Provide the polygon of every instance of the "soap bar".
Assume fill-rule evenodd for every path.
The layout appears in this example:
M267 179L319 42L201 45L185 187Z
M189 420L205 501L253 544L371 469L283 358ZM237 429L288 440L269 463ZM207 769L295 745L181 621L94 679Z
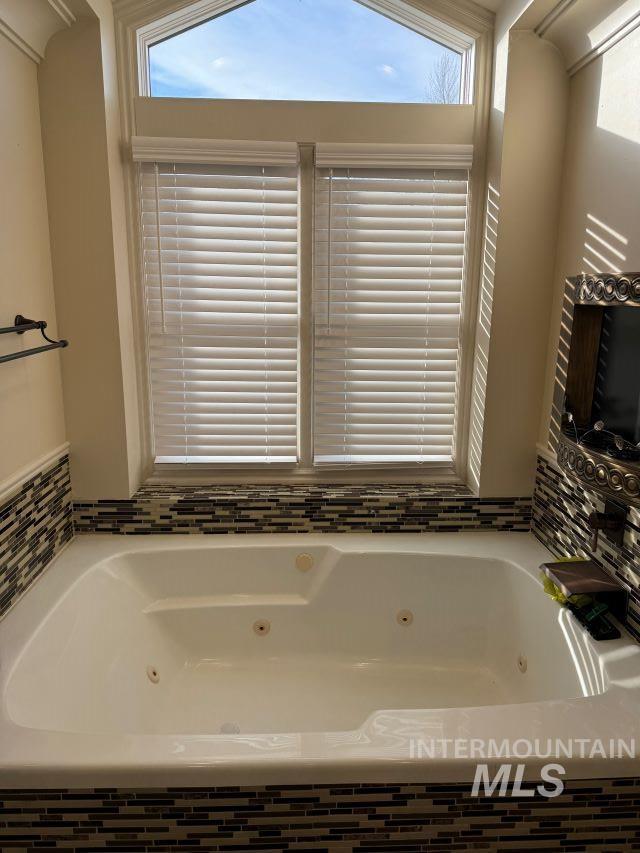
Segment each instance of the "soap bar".
M590 560L582 560L580 561L556 561L542 564L541 569L547 577L551 579L566 597L579 594L590 594L606 592L623 592L621 585L594 562Z

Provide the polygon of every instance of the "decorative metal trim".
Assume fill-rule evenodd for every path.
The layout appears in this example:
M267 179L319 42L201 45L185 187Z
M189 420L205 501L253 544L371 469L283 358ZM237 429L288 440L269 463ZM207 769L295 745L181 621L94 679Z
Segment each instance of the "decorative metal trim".
M566 317L559 343L559 357L556 372L556 392L554 398L554 419L561 424L566 383L566 371L565 364L570 350L574 309L576 305L617 306L635 307L640 306L640 272L583 274L566 279L564 306ZM585 485L605 494L624 499L627 503L640 506L640 465L625 463L578 444L559 430L553 437L558 465L562 471Z
M624 499L626 502L640 505L640 466L620 464L597 452L577 444L563 435L559 440L557 452L557 461L562 470L585 485L590 486L602 492Z
M591 275L583 274L572 279L576 289L576 295L575 304L598 304L609 305L619 303L640 305L640 273L627 273L625 274L613 274Z

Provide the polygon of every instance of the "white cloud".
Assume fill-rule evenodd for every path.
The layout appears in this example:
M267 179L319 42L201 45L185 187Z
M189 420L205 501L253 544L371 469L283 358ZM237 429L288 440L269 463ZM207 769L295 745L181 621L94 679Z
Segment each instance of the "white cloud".
M384 74L388 76L392 76L396 74L396 69L392 65L384 64L378 68Z
M214 59L211 63L212 67L218 69L223 67L227 65L229 61L228 57L221 56Z

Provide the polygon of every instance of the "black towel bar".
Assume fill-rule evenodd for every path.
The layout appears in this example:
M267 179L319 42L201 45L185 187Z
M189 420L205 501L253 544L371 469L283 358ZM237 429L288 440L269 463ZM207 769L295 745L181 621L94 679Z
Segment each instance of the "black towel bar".
M41 329L46 328L46 321L28 321L19 314L15 319L14 325L9 327L0 328L0 334L13 333L23 334L25 332L34 329Z
M13 333L22 334L27 331L32 330L39 329L43 337L48 343L45 345L0 356L0 363L16 360L39 353L68 346L68 340L63 340L55 341L48 337L44 331L47 327L46 321L33 321L21 315L16 315L13 326L0 328L0 334Z

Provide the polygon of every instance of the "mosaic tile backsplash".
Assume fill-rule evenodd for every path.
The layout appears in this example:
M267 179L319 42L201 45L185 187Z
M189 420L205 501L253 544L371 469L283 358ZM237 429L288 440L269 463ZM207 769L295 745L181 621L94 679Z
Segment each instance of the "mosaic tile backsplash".
M307 486L212 486L196 488L161 486L142 487L131 500L75 503L74 524L77 533L98 532L133 534L158 533L279 533L401 532L476 530L530 530L531 500L527 498L478 499L459 487L394 486L390 485L348 486L315 485Z
M0 850L13 853L54 848L82 853L104 849L134 853L181 851L291 851L321 853L364 851L370 853L485 850L494 853L505 851L627 851L640 849L640 779L571 781L559 797L546 800L540 797L471 798L469 785L362 785L352 784L247 788L169 789L138 791L120 789L0 791Z
M623 546L619 547L610 542L603 533L599 537L597 554L593 555L588 548L592 535L587 522L590 512L603 510L603 500L601 496L562 473L556 465L539 456L533 504L533 515L532 530L540 541L556 556L581 556L594 559L609 572L623 583L629 591L629 604L627 627L636 640L640 640L640 510L631 508L628 518Z
M14 604L25 590L36 580L63 545L73 537L71 493L68 455L65 454L21 485L12 496L0 506L0 618Z
M472 530L529 530L531 519L531 500L526 498L479 500L459 486L239 486L216 486L198 487L144 486L129 500L103 500L72 504L68 455L64 455L23 484L0 508L0 619L75 533L104 532L119 534L185 533L351 532L355 531L406 532Z

